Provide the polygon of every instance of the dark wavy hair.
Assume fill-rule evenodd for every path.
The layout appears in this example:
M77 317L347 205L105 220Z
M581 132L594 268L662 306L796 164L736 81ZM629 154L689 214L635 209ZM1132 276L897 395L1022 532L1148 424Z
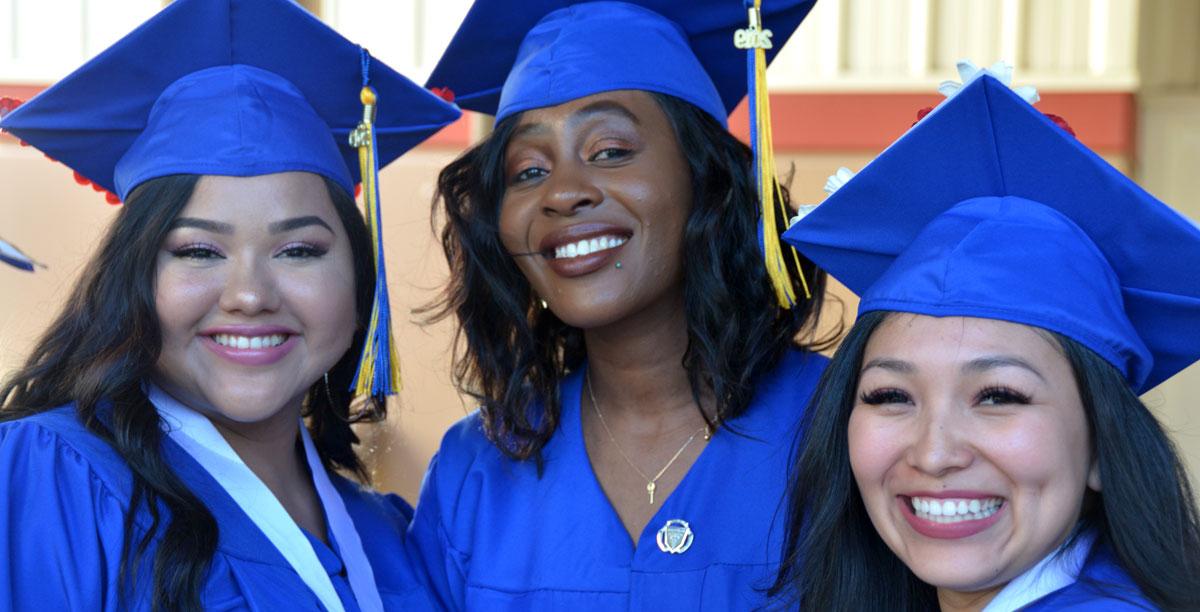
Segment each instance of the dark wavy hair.
M541 450L558 426L561 409L557 383L584 360L583 333L559 320L549 309L539 308L530 285L500 242L497 223L505 188L503 171L505 150L520 116L512 116L499 123L489 137L443 169L439 176L434 207L435 224L441 207L446 221L440 237L450 270L450 281L436 301L418 312L430 314L429 322L456 316L458 324L453 378L460 390L478 400L486 434L506 455L518 460L534 459L540 466ZM651 93L671 123L690 172L693 196L683 238L685 314L689 342L682 360L698 407L702 388L710 388L716 397L717 424L742 414L751 401L755 385L803 331L811 336L824 295L825 274L801 256L799 270L789 261L798 303L790 310L779 307L765 271L757 233L760 216L750 150L703 110L672 96ZM813 297L805 300L798 274L803 274ZM786 219L780 219L777 231L785 230Z
M892 313L870 312L856 321L823 375L804 418L803 434L790 480L788 522L781 567L769 592L781 604L800 604L804 609L908 611L938 609L936 589L917 578L881 539L873 527L851 472L847 432L866 344L873 332ZM1200 523L1187 474L1169 437L1116 369L1091 350L1062 335L1047 331L1070 362L1086 416L1104 491L1085 493L1079 525L1063 549L1085 530L1096 532L1095 546L1107 546L1148 599L1164 610L1198 610L1200 604ZM1092 585L1121 599L1130 596L1101 584ZM1147 527L1146 516L1155 517L1152 529Z
M137 592L138 565L154 538L161 538L152 565L153 584L150 599L156 609L200 610L203 582L218 541L219 526L208 508L192 493L162 457L163 434L158 414L142 390L159 356L162 338L155 307L156 256L174 220L188 203L199 176L177 175L147 181L133 192L107 232L62 310L22 366L0 386L0 421L10 421L72 403L80 420L124 459L133 473L133 491L124 519L125 539L118 586L123 597ZM355 418L350 417L350 387L364 340L374 292L374 266L369 235L353 199L334 183L325 182L337 213L347 233L352 250L359 329L349 350L329 372L329 385L319 380L308 391L303 408L315 445L327 469L342 468L367 481L369 475L352 447L359 442L350 426L351 420L382 420L386 406L373 397ZM134 517L143 509L153 519L149 532L134 542ZM98 411L111 408L110 426L98 418ZM164 522L161 509L169 511L170 520Z

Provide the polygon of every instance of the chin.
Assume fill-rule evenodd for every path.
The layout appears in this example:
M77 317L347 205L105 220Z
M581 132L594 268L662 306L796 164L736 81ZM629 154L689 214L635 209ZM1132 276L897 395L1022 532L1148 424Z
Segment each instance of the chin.
M307 387L298 391L280 392L278 385L272 385L266 382L246 381L231 381L227 384L221 385L217 388L202 390L212 413L222 419L233 422L247 424L265 421L277 415L283 410L296 406L303 400Z
M957 592L967 593L981 591L1007 581L1010 578L1003 575L1003 567L997 566L995 557L978 555L946 553L939 553L940 559L925 559L919 562L909 559L904 560L906 564L920 580L937 588Z

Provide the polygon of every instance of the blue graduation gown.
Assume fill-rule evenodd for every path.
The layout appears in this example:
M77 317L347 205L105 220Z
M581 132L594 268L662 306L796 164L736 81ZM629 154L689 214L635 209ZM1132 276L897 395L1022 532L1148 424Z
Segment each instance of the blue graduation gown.
M72 405L0 425L0 590L0 610L145 610L150 608L151 569L158 542L154 539L139 566L136 591L119 601L117 579L122 553L125 514L130 499L132 473L113 449L78 422ZM166 461L212 512L219 527L219 540L202 593L205 610L322 610L321 603L269 541L220 486L184 450L166 438L163 449ZM361 536L366 555L371 561L380 593L386 609L434 610L422 585L407 562L403 533L411 517L411 508L397 496L376 494L334 474L330 476ZM332 549L307 533L348 612L359 610L343 570L336 543L330 538ZM144 509L135 516L134 542L150 529L150 514Z
M1153 610L1158 609L1144 597L1132 579L1118 563L1110 548L1098 543L1089 554L1081 570L1076 582L1051 593L1020 609L1024 612L1076 611L1081 612L1127 612Z
M450 428L425 477L416 513L410 528L410 540L442 606L455 610L607 610L721 610L746 610L762 605L778 564L784 527L784 500L790 456L795 443L798 420L828 360L818 355L791 350L764 379L746 413L728 424L739 433L723 430L713 437L676 490L663 503L638 540L636 548L595 477L585 447L579 415L583 371L573 373L560 384L563 409L559 428L544 449L545 471L539 480L533 461L519 462L504 457L484 436L477 412ZM656 544L656 532L671 518L687 521L695 536L691 548L682 554L665 554Z

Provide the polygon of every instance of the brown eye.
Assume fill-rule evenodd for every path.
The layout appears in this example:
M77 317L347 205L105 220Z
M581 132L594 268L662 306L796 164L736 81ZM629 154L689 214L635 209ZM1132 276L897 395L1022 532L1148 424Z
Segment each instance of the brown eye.
M1007 387L996 386L983 389L977 396L976 403L980 405L1025 405L1031 403L1031 397Z
M625 158L632 154L632 150L618 147L608 147L592 155L588 161L613 161Z
M523 182L544 176L549 173L545 169L537 167L532 167L521 170L511 178L510 183L515 184Z
M172 256L179 259L202 260L206 260L223 258L223 255L214 247L202 244L191 244L170 251Z

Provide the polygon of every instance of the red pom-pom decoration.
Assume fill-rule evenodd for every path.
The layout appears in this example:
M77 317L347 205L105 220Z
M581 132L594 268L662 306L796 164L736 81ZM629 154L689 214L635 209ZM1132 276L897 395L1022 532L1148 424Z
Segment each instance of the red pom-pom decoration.
M106 189L98 184L91 182L91 186L94 191L99 192L106 192Z
M915 125L927 115L934 110L935 106L931 106L922 108L917 111L917 118L912 125Z
M109 191L105 191L105 199L108 204L113 205L117 205L121 204L120 198L114 193Z
M2 118L15 109L24 103L24 101L15 98L5 97L0 97L0 118Z
M1077 135L1066 120L1062 117L1058 115L1049 113L1042 113L1048 118L1065 131L1077 138Z
M81 186L86 186L91 184L91 181L82 175L77 171L73 171L73 177L76 183Z
M433 87L429 90L437 96L447 102L453 103L455 99L455 94L449 87Z

